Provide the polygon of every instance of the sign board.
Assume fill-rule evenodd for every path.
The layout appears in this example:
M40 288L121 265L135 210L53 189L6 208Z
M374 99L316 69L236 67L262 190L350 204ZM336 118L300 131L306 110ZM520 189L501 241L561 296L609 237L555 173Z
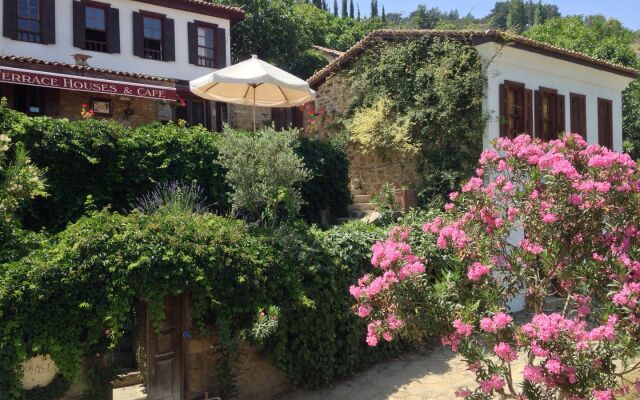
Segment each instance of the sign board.
M55 377L58 371L56 364L50 357L48 354L44 356L37 356L23 362L22 367L23 372L22 385L24 389L28 390L38 386L44 387L51 383Z
M51 73L30 70L0 66L0 82L26 85L49 88L105 94L130 96L160 100L176 101L176 92L175 88L108 80L89 78L70 75Z

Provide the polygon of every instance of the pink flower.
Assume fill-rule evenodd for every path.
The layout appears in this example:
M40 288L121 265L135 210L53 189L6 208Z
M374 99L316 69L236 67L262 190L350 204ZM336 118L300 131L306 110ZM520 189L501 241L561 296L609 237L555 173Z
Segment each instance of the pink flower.
M357 314L359 317L363 318L367 317L371 314L372 308L371 306L367 304L363 304L358 307Z
M517 353L509 344L504 342L500 342L494 346L494 353L501 359L507 362L511 362L516 360L518 358Z
M472 281L477 281L481 279L482 277L490 272L490 268L487 266L478 262L474 262L468 269L468 278Z
M543 372L542 368L528 365L524 369L523 375L525 379L531 382L538 383L539 383L543 382L544 378Z
M504 380L498 375L494 374L491 378L485 381L480 381L480 388L483 393L488 394L492 393L493 390L501 390L504 386Z
M604 390L599 390L593 389L592 393L594 400L614 400L614 396L612 390L608 389Z
M460 319L456 319L452 324L455 329L456 329L456 333L463 337L468 337L472 335L473 329L472 325L465 323Z
M543 223L555 223L558 219L558 218L557 214L553 213L543 213L545 212L541 213L541 219Z
M549 359L545 364L545 366L546 370L553 374L560 374L562 371L562 365L560 361L556 359Z
M482 187L483 183L482 179L476 177L472 177L462 188L462 192L470 192L477 191Z
M455 391L455 395L456 397L465 398L470 397L472 394L473 393L469 390L461 390L463 389Z

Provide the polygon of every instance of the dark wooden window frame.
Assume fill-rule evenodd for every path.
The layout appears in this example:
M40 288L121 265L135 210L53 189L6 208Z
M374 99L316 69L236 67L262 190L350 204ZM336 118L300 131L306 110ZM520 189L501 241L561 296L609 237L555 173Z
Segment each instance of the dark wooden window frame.
M613 101L608 99L600 98L597 99L598 113L598 143L601 145L611 149L613 148ZM602 121L601 108L602 105L606 105L608 109L608 121Z
M43 43L43 0L37 0L38 8L38 18L25 17L21 17L19 9L20 9L20 0L17 0L16 3L17 7L16 11L17 21L17 30L18 40L33 43ZM20 29L20 20L37 21L39 27L39 31L26 31ZM22 39L20 34L31 35L35 35L39 40L28 40L23 37Z
M142 17L142 24L143 34L142 38L143 42L143 50L145 54L144 58L159 61L165 61L165 31L165 22L167 17L165 14L161 14L147 11L142 11L141 9L140 13ZM145 18L152 19L156 19L160 21L160 50L159 52L156 50L147 48L146 44L146 40L159 40L157 39L148 39L144 34L144 22ZM151 57L146 57L146 52L150 52L150 54L159 53L158 55L159 58Z
M535 133L536 137L546 141L557 139L562 132L565 132L566 128L565 114L565 96L558 93L557 89L540 86L538 90L535 93L535 109L536 129ZM549 119L550 124L549 131L545 133L544 131L542 115L543 104L541 103L549 96L554 96L553 108L549 109L550 116Z
M110 24L111 24L109 12L111 5L107 3L103 3L94 1L86 1L81 1L84 8L84 12L85 46L85 50L95 51L100 52L109 52L108 39ZM105 41L103 42L90 43L90 41L86 39L86 30L95 30L87 28L86 23L86 8L88 7L103 9L104 13L105 21Z
M520 134L525 133L531 135L533 134L532 91L526 88L525 83L506 80L499 87L499 106L500 110L499 114L500 132L500 136L512 138ZM510 92L515 92L515 106L519 108L515 114L508 108L508 98ZM516 121L513 127L509 126L512 118Z
M204 122L202 125L206 128L210 130L213 128L211 118L212 111L211 106L211 102L201 98L193 96L181 95L182 99L186 104L185 113L186 111L186 121L189 126L197 126L193 124L193 102L204 104ZM175 117L176 123L178 119L177 111Z
M587 132L586 104L586 95L574 93L570 93L570 125L571 133L577 133L586 138ZM574 100L580 101L580 108L576 110L574 106Z
M197 42L196 41L196 50L197 64L195 65L212 68L216 66L217 60L216 61L217 44L217 35L218 25L201 21L194 21L195 27L195 37L197 41L199 37L198 33L198 29L201 28L211 29L213 33L213 42L211 47L204 46L205 49L210 49L213 53L213 58L210 59L199 56L199 49L204 47ZM211 62L209 64L205 64L201 63L202 60Z

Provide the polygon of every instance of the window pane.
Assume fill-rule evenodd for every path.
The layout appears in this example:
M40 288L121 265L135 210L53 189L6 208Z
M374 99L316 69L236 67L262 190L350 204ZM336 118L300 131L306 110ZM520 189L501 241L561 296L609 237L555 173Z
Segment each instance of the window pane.
M91 7L86 7L85 10L86 28L96 30L106 30L105 14L105 10L101 8Z
M144 37L150 39L162 40L161 27L161 20L157 18L144 17Z

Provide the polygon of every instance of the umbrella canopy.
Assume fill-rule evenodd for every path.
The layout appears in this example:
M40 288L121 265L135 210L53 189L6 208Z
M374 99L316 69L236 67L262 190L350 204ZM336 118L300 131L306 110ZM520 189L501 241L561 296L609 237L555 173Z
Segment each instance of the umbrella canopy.
M202 98L235 104L254 106L254 131L255 129L255 107L291 107L304 104L315 99L315 92L309 86L307 82L287 72L259 59L255 55L250 59L190 81L190 91Z

